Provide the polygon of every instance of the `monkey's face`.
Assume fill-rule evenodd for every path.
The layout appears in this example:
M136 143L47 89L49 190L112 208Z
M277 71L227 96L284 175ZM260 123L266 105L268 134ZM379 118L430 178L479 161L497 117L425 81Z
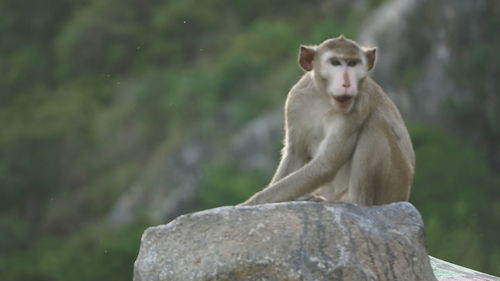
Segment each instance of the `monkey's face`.
M353 41L340 36L339 37L327 40L318 46L301 46L299 58L299 63L304 70L308 71L312 70L318 88L329 97L332 104L337 107L346 110L350 110L359 92L360 85L369 72L374 67L376 49L362 48Z
M318 77L320 81L319 85L331 100L332 104L341 108L349 109L357 96L361 81L366 76L368 71L365 57L358 54L354 55L350 54L341 53L334 50L329 50L317 55L319 55L314 75Z

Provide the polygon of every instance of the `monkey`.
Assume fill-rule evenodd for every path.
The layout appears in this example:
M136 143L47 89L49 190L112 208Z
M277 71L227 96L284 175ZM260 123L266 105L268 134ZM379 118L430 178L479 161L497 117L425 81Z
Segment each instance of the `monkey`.
M285 122L284 143L279 164L268 186L239 205L252 205L296 200L300 198L307 198L316 201L339 201L362 205L379 205L408 200L415 170L415 155L408 131L397 107L381 88L369 75L376 65L376 47L362 47L356 42L341 35L327 40L318 45L300 45L298 63L305 72L298 82L292 87L287 96L284 113Z

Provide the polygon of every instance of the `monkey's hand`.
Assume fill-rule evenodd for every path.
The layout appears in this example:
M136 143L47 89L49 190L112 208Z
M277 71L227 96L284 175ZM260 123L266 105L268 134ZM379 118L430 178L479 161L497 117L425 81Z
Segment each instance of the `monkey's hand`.
M317 202L324 202L328 200L322 196L309 194L300 197L295 200L296 201L300 201Z
M254 200L253 199L252 201L253 197L249 199L244 202L241 203L236 206L249 206L261 204L259 203Z
M257 205L261 204L270 203L274 201L267 201L265 200L266 196L264 195L262 191L260 192L258 192L244 202L241 203L236 206L246 206Z
M248 206L253 205L255 204L251 204L246 201L244 202L243 202L239 204L235 205L238 206Z

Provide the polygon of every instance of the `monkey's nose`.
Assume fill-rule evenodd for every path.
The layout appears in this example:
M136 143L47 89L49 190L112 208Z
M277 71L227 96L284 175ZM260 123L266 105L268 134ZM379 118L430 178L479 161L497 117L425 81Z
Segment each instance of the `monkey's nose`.
M347 72L344 72L343 78L343 82L342 87L347 88L351 87L350 86L350 81L349 76Z

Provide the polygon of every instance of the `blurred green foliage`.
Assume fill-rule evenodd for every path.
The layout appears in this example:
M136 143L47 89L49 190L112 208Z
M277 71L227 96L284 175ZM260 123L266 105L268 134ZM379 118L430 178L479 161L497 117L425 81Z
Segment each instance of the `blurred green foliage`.
M0 257L0 267L3 280L46 280L57 281L100 280L127 280L131 279L134 260L137 256L141 235L145 228L145 222L139 222L120 230L113 229L106 225L98 224L86 228L68 238L47 237L29 245L2 245L2 250L6 250ZM0 224L3 227L15 227L15 233L2 232L0 239L4 241L12 241L14 236L25 238L30 237L19 228L19 222L12 222L6 225L3 220ZM12 236L6 238L6 234Z
M118 196L137 179L160 144L167 138L173 142L193 133L193 129L204 132L220 125L219 111L228 113L223 126L235 127L281 104L287 91L301 73L296 64L298 44L313 44L341 33L354 38L363 12L332 14L321 1L278 0L272 1L184 0L180 1L98 0L71 1L53 0L49 2L4 0L0 4L0 147L0 279L13 281L58 280L125 280L131 278L133 262L137 254L140 235L149 222L142 220L124 229L114 230L103 219ZM412 200L422 212L427 225L427 239L431 254L466 266L500 275L500 257L494 234L500 223L494 215L500 211L494 188L499 186L499 179L488 168L484 159L474 149L435 129L416 127L411 131L417 153L417 174ZM267 175L239 170L231 163L222 162L208 165L199 199L199 209L234 204L242 201L268 181ZM476 67L499 67L482 58L493 55L498 45L464 54L464 64L456 68L457 77L474 77ZM498 112L486 111L487 129L496 133ZM463 81L474 87L476 77ZM482 93L489 93L487 85L480 85ZM374 7L384 1L374 0L369 6Z
M459 86L463 88L463 93L457 98L450 101L450 112L456 121L454 125L459 126L466 130L476 144L481 144L480 149L494 166L500 167L500 102L498 90L500 87L500 81L498 77L500 74L500 59L497 54L500 49L500 38L497 33L500 28L500 19L496 17L485 18L484 30L481 30L482 36L477 42L468 42L471 46L462 50L457 60L449 66L449 71Z
M498 242L498 227L500 223L500 219L497 215L500 211L500 202L494 199L498 194L498 188L500 184L500 177L489 168L487 162L475 149L435 128L418 126L411 128L411 135L417 158L416 175L412 189L411 202L420 210L425 222L427 239L427 244L430 254L454 263L465 265L498 274L500 270L498 256L500 249Z
M256 172L240 171L235 166L228 163L222 163L218 164L213 164L206 168L205 174L207 175L202 185L203 187L199 195L200 207L204 209L230 205L235 205L244 201L264 186L267 180L266 175Z

